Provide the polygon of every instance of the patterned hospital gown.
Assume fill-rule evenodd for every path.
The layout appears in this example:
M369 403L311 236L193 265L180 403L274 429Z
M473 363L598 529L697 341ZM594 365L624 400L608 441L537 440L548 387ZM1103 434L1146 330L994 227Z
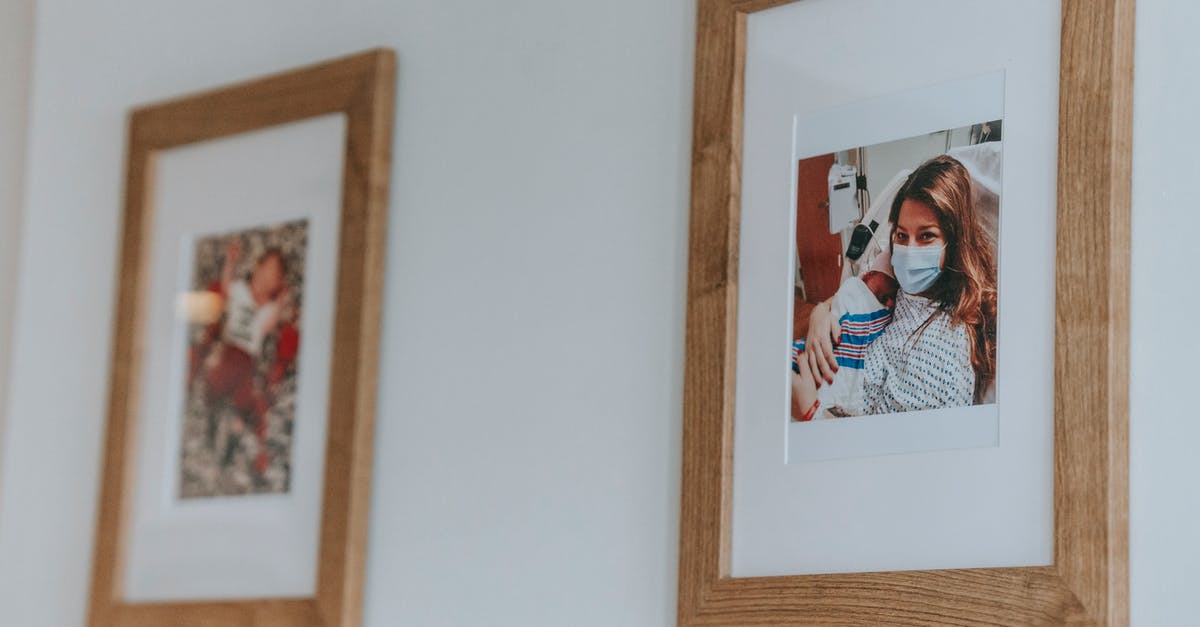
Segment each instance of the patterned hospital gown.
M864 368L864 393L861 407L844 407L840 413L855 415L878 414L972 405L974 396L975 375L970 358L970 345L966 327L961 324L952 324L949 315L940 311L926 298L906 294L899 291L892 322L866 353ZM932 316L932 320L919 335L913 335Z

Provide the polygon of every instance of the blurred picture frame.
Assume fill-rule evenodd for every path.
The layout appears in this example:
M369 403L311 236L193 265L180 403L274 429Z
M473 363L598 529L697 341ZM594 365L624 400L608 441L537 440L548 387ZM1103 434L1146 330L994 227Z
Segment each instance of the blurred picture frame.
M1134 0L1062 0L1058 84L1056 223L1053 258L1054 276L1053 330L1053 415L1043 417L1052 427L1052 513L1052 559L1048 565L821 571L795 574L741 576L734 574L735 455L735 414L739 406L739 290L751 251L738 251L749 230L742 211L747 179L743 149L762 120L748 117L745 88L750 77L764 77L766 69L747 65L748 21L771 18L771 9L792 5L796 0L698 0L689 244L678 625L920 624L942 621L965 624L1123 624L1128 622L1128 354L1130 198ZM851 5L850 0L829 0L810 4L816 11ZM788 420L784 403L779 404L780 431ZM838 472L846 472L853 462L839 462ZM843 28L824 21L821 28Z
M117 281L106 434L95 538L88 621L92 627L191 625L346 627L361 624L396 74L395 52L385 49L372 50L135 109L129 116L123 223ZM273 538L271 551L255 553L254 538ZM210 548L228 541L228 551Z

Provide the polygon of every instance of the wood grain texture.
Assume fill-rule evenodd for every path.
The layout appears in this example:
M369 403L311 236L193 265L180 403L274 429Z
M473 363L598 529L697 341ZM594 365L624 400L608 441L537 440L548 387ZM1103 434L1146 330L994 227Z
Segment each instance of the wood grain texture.
M711 587L729 571L728 559L732 448L738 222L740 205L741 87L744 61L744 18L725 1L699 0L698 7L692 162L685 376L681 510L681 539L678 614L682 626L704 607Z
M265 599L252 601L196 603L127 604L117 604L112 607L113 624L123 627L164 627L168 626L223 627L258 627L267 626L290 627L323 627L328 624L322 620L316 600L280 600Z
M1056 337L1055 454L1055 564L1047 567L918 571L731 579L729 570L738 239L746 14L785 4L793 0L698 0L685 384L678 621L680 625L1120 625L1128 623L1128 285L1131 117L1134 0L1063 0L1061 57Z
M125 210L119 267L104 467L100 489L89 610L90 627L227 627L353 627L361 623L379 341L396 64L393 51L379 49L289 72L137 109L130 116ZM157 151L334 113L347 116L333 353L330 366L330 395L316 595L307 599L273 599L180 603L124 603L122 590L127 510L133 497L132 489L139 391L150 243L154 162Z
M1129 292L1134 0L1105 0L1101 3L1075 0L1063 3L1062 53L1060 72L1060 123L1056 293L1055 496L1055 560L1066 585L1076 592L1088 613L1110 624L1128 624L1128 426Z

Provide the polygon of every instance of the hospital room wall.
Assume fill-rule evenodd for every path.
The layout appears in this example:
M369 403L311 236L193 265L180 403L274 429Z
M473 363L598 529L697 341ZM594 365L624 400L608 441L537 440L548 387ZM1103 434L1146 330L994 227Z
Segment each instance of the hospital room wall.
M901 169L913 169L925 160L945 152L946 146L946 132L941 131L868 146L865 150L868 191L873 199L879 198L882 190Z
M0 54L0 212L24 180L20 317L0 478L0 626L80 627L86 595L112 301L124 110L136 103L375 44L399 48L401 71L376 470L365 625L617 625L665 627L674 623L685 266L694 4L689 0L570 3L536 0L513 3L406 1L195 3L132 0L121 5L39 0L29 161L19 159L23 94L31 84L18 55ZM1190 134L1200 97L1192 69L1200 64L1200 3L1139 0L1134 162L1131 468L1132 601L1134 626L1194 624L1193 592L1200 584L1199 519L1200 423L1192 397L1200 345L1187 323L1200 302L1194 288L1195 177L1200 161ZM2 0L0 47L22 38L31 0ZM10 204L0 236L0 259L17 246ZM492 365L473 381L460 376L466 354ZM14 292L0 277L0 320Z
M903 169L913 169L925 160L944 153L946 149L947 134L949 134L950 147L966 146L970 140L970 127L966 126L867 146L864 151L868 177L867 184L872 198L878 198L881 191L891 180L896 173Z

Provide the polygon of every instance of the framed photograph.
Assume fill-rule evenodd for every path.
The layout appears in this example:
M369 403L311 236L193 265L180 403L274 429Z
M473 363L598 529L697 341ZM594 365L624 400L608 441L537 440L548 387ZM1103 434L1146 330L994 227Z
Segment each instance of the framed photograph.
M795 218L795 257L792 270L791 419L787 434L788 462L998 445L997 379L998 276L997 263L1003 170L1004 73L996 72L882 96L796 118L793 127ZM812 333L822 320L834 332ZM832 149L843 141L872 143ZM913 215L915 205L923 205L931 211Z
M689 260L679 594L679 625L892 624L1122 624L1128 621L1128 289L1133 0L953 3L936 0L699 0Z
M365 557L395 78L394 52L372 51L141 108L130 115L125 211L118 284L106 444L94 557L89 620L92 627L187 625L345 627L360 624Z

